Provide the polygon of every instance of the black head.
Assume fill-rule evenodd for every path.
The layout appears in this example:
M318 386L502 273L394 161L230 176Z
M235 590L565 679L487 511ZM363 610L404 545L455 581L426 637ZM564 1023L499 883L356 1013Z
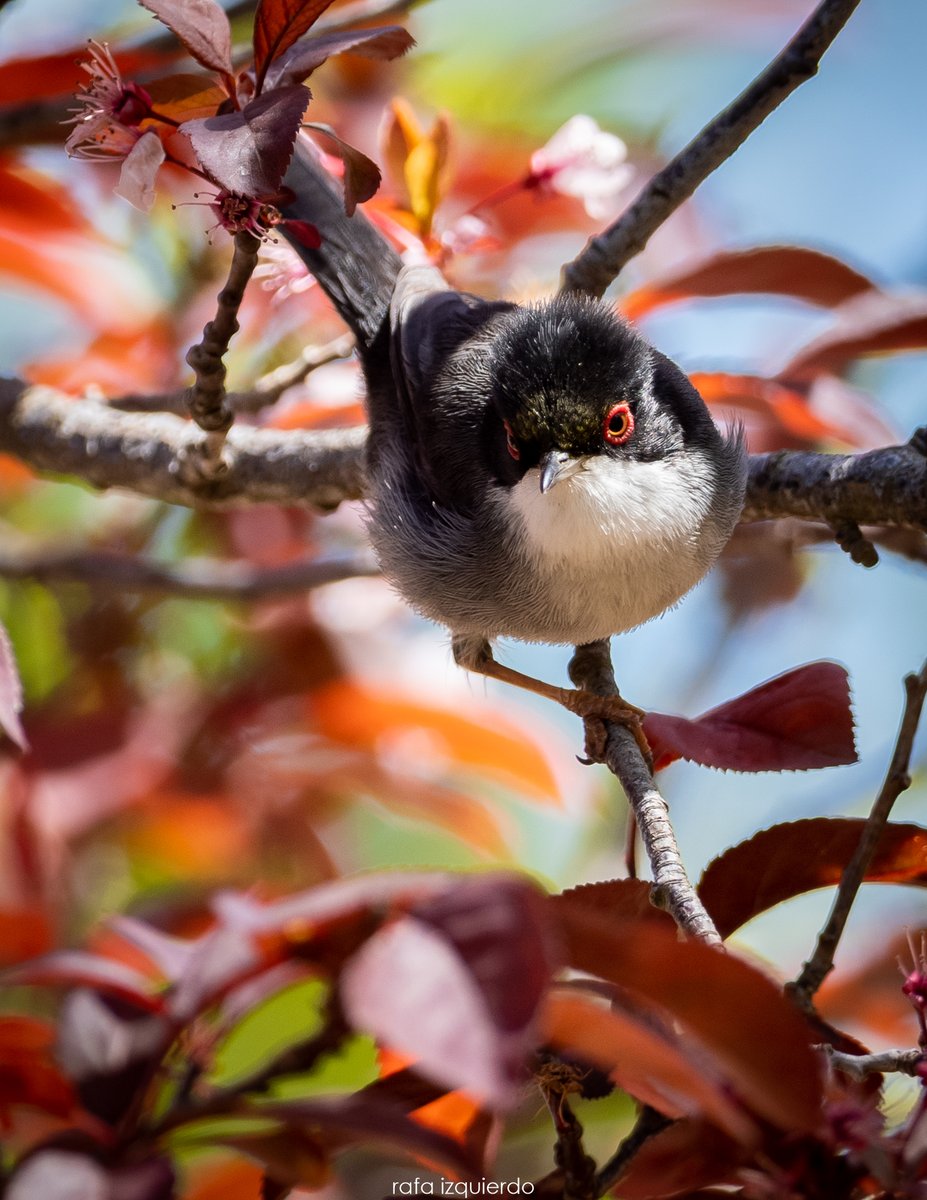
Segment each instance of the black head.
M682 445L682 432L674 412L654 393L658 357L649 345L605 303L567 293L538 306L512 309L496 325L490 368L492 393L484 430L489 458L501 483L513 483L553 453L574 459L600 454L641 459L659 458Z

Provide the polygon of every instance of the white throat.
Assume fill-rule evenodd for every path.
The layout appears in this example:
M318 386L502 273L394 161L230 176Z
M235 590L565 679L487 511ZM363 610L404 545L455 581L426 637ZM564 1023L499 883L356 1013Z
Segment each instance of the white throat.
M508 502L521 518L531 556L564 567L589 563L618 556L634 556L649 547L655 550L672 548L683 555L693 550L711 501L709 465L693 462L691 452L683 474L681 459L671 457L652 462L613 459L603 454L585 459L582 468L541 494L537 469L531 469L509 493Z

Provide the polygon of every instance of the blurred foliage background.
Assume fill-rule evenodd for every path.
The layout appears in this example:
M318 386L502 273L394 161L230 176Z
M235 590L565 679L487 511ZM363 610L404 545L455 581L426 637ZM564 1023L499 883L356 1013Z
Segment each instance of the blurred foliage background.
M553 888L622 872L625 804L605 771L578 766L579 723L528 696L466 679L452 664L444 632L414 618L378 579L351 579L308 594L241 605L128 592L100 584L0 580L0 617L10 631L25 688L30 755L0 762L0 900L33 950L79 939L113 911L132 911L178 933L198 928L209 892L223 886L256 887L271 895L359 870L400 865L519 865ZM639 184L763 67L811 9L808 0L585 0L572 4L434 0L414 7L408 20L419 46L400 64L335 59L312 79L315 114L381 162L378 135L386 103L402 94L426 127L443 110L453 131L434 232L449 231L482 200L526 175L530 157L568 117L585 112L626 141ZM924 565L887 552L877 570L862 571L830 543L807 546L793 529L745 530L710 579L663 619L618 640L614 657L623 694L646 708L692 715L802 661L833 658L849 667L858 722L859 764L817 774L738 777L677 763L663 779L691 875L723 849L778 819L866 812L886 766L902 702L900 678L924 657ZM922 153L927 9L916 0L862 4L813 81L788 101L662 230L618 282L619 298L722 249L797 243L830 252L893 290L927 286L927 157ZM2 149L6 182L27 180L29 196L0 193L0 369L76 391L167 391L184 379L183 354L208 319L230 255L225 234L205 235L211 216L181 180L171 182L148 217L113 197L114 169L66 159L60 143ZM256 567L364 552L363 517L354 505L329 516L275 509L197 514L126 494L97 494L73 480L38 481L12 462L0 463L0 540L10 551L103 548L171 564L195 557L240 559ZM724 296L665 305L642 318L645 334L689 371L771 374L832 321L832 313L786 297ZM446 263L459 286L524 298L553 290L559 268L598 226L576 198L522 191L483 210L485 241ZM924 920L918 892L870 887L855 910L832 990L833 1012L877 1046L909 1040L910 1023L883 932ZM923 418L927 353L854 362L838 392L816 397L826 436L795 427L777 444L845 450L904 440ZM251 287L230 358L230 385L241 386L340 331L323 298L270 246L264 288ZM126 1L15 0L0 11L3 103L24 99L19 61L75 50L89 36L123 47L152 34L151 16ZM322 367L259 420L282 427L336 425L359 420L360 379L352 362ZM751 922L738 941L788 976L808 954L830 897L819 892ZM566 649L510 645L505 660L547 679L565 677ZM924 816L924 736L918 741L915 784L897 805L898 820ZM59 65L31 72L37 97L78 69ZM387 214L395 180L367 208ZM771 448L769 429L758 428L758 446Z

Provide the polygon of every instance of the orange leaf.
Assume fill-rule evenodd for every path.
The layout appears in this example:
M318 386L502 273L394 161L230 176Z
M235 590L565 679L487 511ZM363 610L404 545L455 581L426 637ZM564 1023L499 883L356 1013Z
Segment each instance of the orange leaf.
M729 849L708 865L699 884L699 893L724 938L755 916L790 898L818 888L837 884L858 843L866 821L859 818L816 818L776 825ZM927 886L927 829L911 824L887 824L865 877L868 882L900 883L922 887Z
M247 861L251 847L251 830L243 815L225 798L187 795L160 795L153 798L144 809L133 814L132 828L127 840L133 850L160 860L174 875L199 879L223 878Z
M543 1039L567 1054L575 1055L609 1073L612 1080L634 1097L673 1118L702 1114L739 1141L749 1143L757 1138L756 1126L732 1100L721 1074L706 1067L704 1059L692 1045L675 1040L651 1023L649 1014L634 1015L617 1007L609 1009L584 997L554 992L549 996L542 1019Z
M255 1164L236 1158L193 1168L189 1185L182 1192L181 1200L261 1200L264 1171Z
M446 762L449 767L470 767L521 789L537 800L559 802L559 788L539 746L526 744L521 733L506 728L496 719L494 729L454 712L391 693L377 691L346 680L338 680L314 692L309 699L310 714L319 731L333 740L374 750L400 749L413 751L422 764ZM408 738L415 737L414 747Z
M719 372L712 373L696 372L690 375L691 382L708 404L746 410L760 414L785 433L806 442L811 442L827 438L835 438L856 445L852 435L817 416L809 405L808 397L797 390L776 381L749 375L737 375Z
M621 309L629 320L636 321L658 307L692 297L714 297L735 294L774 294L792 297L820 306L834 306L875 287L872 281L840 260L812 249L795 246L768 246L742 250L724 251L655 283L636 290L621 300Z

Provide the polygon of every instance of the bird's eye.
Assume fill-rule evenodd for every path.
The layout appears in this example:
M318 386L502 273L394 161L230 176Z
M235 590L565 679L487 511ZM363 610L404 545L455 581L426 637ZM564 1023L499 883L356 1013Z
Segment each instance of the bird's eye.
M521 453L516 441L510 425L508 421L503 422L506 435L506 447L513 460L517 461L521 458Z
M604 421L603 434L605 441L613 445L621 445L627 442L633 434L634 428L634 417L627 403L619 403L610 408Z

